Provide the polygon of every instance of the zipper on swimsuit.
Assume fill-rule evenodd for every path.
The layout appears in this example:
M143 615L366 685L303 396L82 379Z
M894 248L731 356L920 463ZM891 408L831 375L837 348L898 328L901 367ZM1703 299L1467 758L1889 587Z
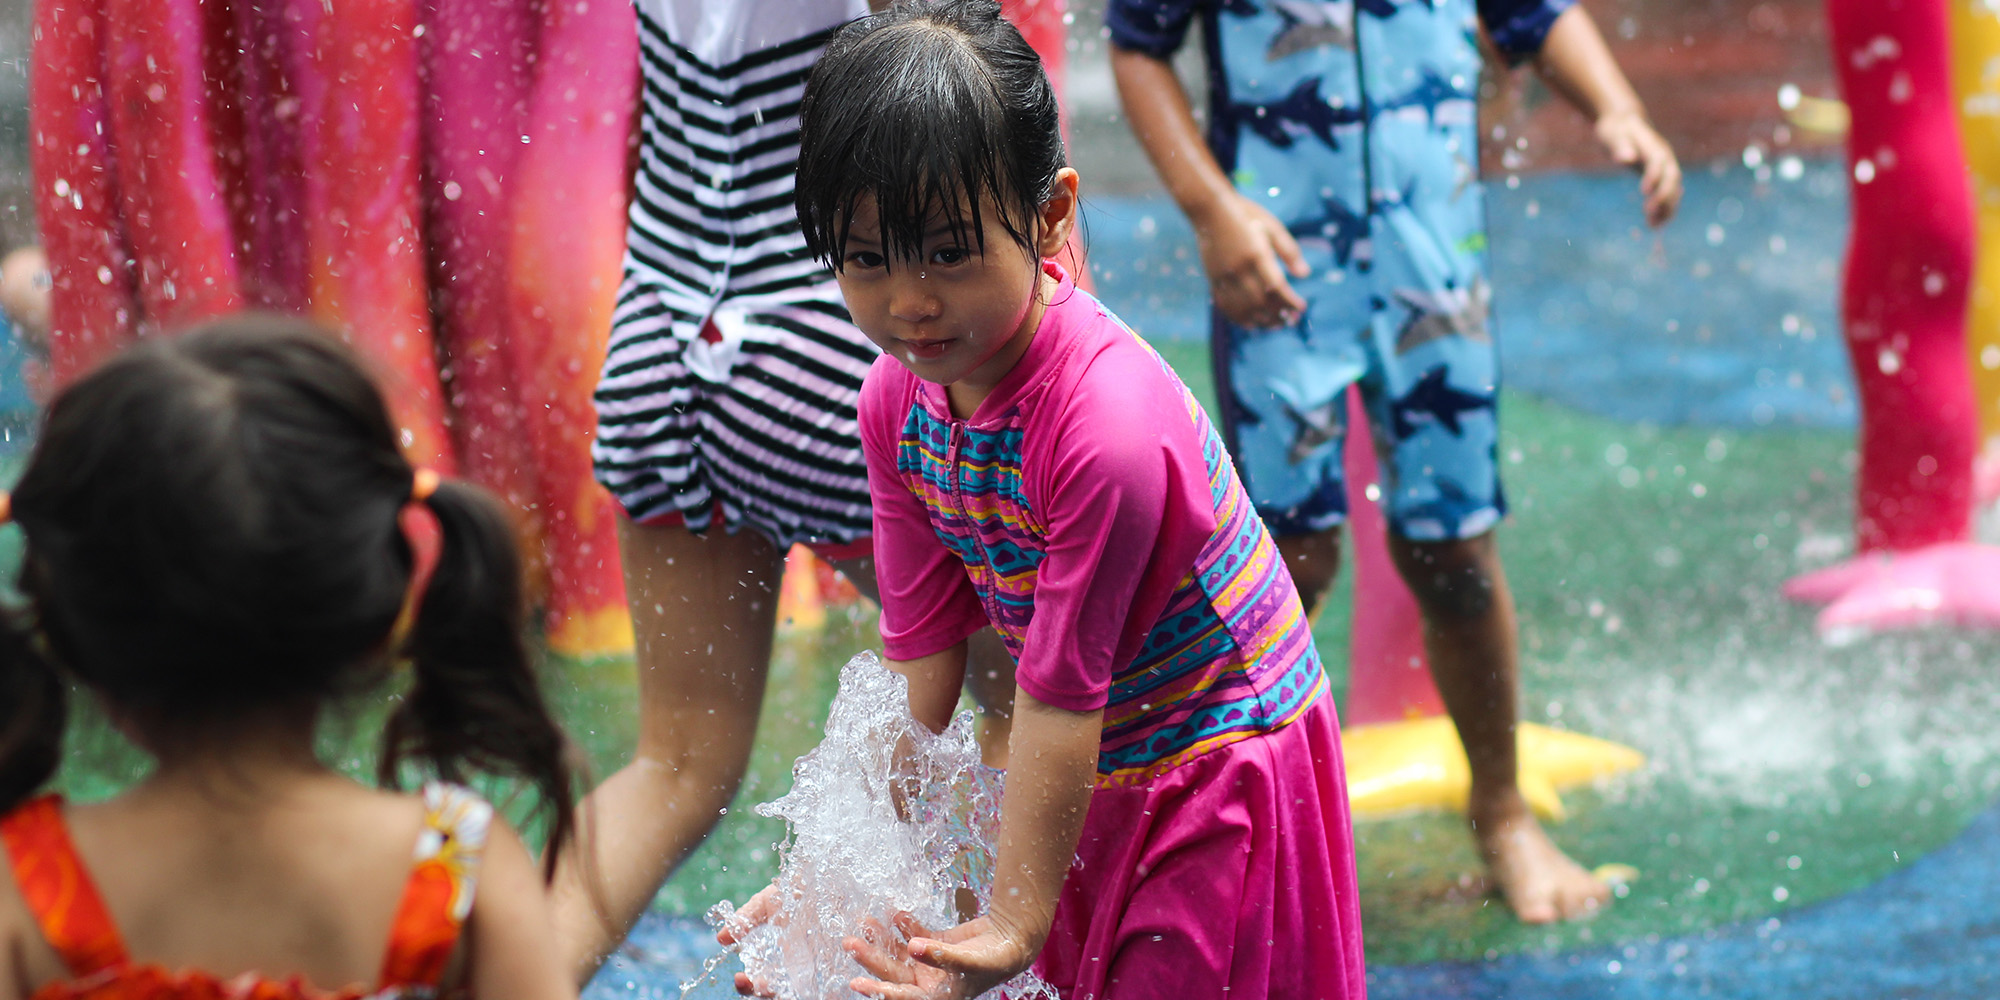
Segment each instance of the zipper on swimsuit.
M991 554L985 545L977 524L972 517L964 497L960 459L965 430L964 422L954 418L950 423L950 433L947 453L948 479L951 497L957 512L967 526L973 542L980 554L991 584L988 588L974 587L991 624L998 625L995 609L988 599L987 593L997 589L997 573L994 569Z

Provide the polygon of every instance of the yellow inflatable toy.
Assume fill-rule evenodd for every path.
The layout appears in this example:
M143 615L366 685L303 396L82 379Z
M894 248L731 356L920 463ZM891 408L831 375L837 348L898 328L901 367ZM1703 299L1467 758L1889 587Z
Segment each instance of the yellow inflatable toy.
M1967 335L1975 397L1978 401L1982 472L1975 487L1980 500L1989 501L2000 481L2000 399L2000 4L1990 0L1953 0L1949 3L1953 97L1974 195L1977 231L1975 269L1968 313Z
M1468 760L1449 719L1443 715L1401 721L1360 725L1344 729L1342 738L1351 811L1357 819L1380 818L1407 812L1443 808L1464 811L1470 787ZM1620 744L1524 722L1517 727L1519 789L1537 815L1558 822L1567 816L1558 791L1643 766L1643 754Z

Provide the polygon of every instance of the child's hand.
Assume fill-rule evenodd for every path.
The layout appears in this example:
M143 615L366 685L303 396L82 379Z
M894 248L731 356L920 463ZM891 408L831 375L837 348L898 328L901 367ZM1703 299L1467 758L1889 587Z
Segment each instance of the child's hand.
M895 917L900 936L871 920L865 926L862 938L848 937L842 944L873 978L857 976L850 984L858 993L887 1000L969 1000L1024 972L1035 958L1032 950L983 916L933 935L906 912Z
M1682 174L1673 150L1642 115L1634 110L1608 114L1598 119L1595 125L1596 135L1614 161L1640 170L1645 216L1650 226L1659 226L1672 219L1682 195Z
M1215 305L1233 324L1248 329L1268 329L1294 325L1307 304L1285 278L1305 278L1311 273L1292 234L1269 211L1250 199L1233 194L1211 212L1193 220Z
M770 922L779 911L778 886L774 883L760 891L735 912L734 917L717 929L716 938L719 943L726 946L735 946L754 929ZM748 974L739 971L734 978L734 985L740 995L767 997L775 995L768 984L751 978Z

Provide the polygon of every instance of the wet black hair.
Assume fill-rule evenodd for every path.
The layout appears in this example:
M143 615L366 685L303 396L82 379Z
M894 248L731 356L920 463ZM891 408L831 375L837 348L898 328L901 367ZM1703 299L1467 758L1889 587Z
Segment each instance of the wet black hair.
M29 604L0 628L0 812L20 803L54 775L65 725L65 690L73 681L92 692L151 753L226 733L233 720L282 709L318 710L334 699L371 689L388 678L399 655L412 664L407 690L387 722L378 771L391 787L412 757L451 781L470 771L526 780L538 790L550 864L572 831L573 752L543 699L526 647L522 570L510 521L495 501L477 486L446 480L425 501L443 529L438 561L402 650L387 648L414 573L414 555L399 520L416 478L382 398L360 363L333 335L302 320L255 314L220 321L179 336L148 339L77 381L57 397L11 501L13 520L26 535L19 585Z
M883 253L892 260L921 256L924 234L941 219L960 243L973 242L984 252L981 196L991 194L1003 229L1023 250L1034 253L1038 212L1066 163L1057 102L1038 55L1003 17L998 0L945 0L936 3L900 2L885 12L851 22L837 33L813 69L803 99L796 199L807 248L818 258L839 271L858 199L872 195L877 207Z

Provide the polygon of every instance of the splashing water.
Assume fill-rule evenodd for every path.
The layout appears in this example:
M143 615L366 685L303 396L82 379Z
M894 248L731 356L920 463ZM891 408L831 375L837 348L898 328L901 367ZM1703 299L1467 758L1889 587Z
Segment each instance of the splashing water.
M740 933L737 949L747 972L784 1000L843 1000L856 996L848 983L864 971L840 944L871 919L887 925L898 911L935 930L949 927L983 909L991 888L1002 786L1001 773L981 765L970 712L961 712L942 733L932 734L908 713L907 680L884 667L872 652L862 652L844 666L821 744L796 762L792 791L756 811L788 822L789 836L779 848L781 866L774 883L779 909L767 923ZM988 998L1056 1000L1056 992L1030 971L986 994ZM708 912L711 925L741 924L735 909L725 901ZM711 975L721 956L705 965L700 977L683 985L684 996ZM898 764L898 747L908 747L908 757Z

